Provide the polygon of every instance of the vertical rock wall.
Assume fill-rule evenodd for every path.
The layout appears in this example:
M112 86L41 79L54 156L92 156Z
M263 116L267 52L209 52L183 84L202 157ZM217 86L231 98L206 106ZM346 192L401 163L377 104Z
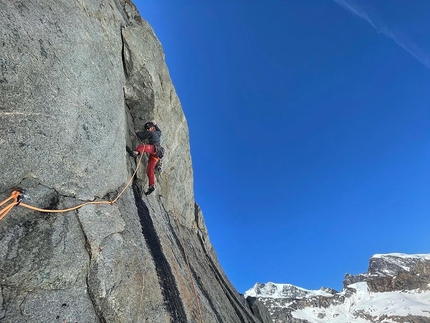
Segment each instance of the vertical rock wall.
M26 190L24 203L47 209L63 209L90 201L108 200L114 198L129 179L137 162L126 153L126 146L133 148L137 143L133 130L140 129L147 120L156 119L163 131L163 144L167 151L164 161L164 172L158 175L158 187L156 192L147 197L141 193L147 186L145 166L140 169L131 184L115 204L89 205L64 213L43 213L20 206L14 207L0 223L0 322L258 322L223 273L209 240L202 213L194 200L192 170L186 120L168 73L161 46L149 25L141 19L134 5L127 0L0 0L0 170L0 202L8 197L12 188L18 186Z
M126 177L125 156L121 151L125 144L124 129L125 123L122 87L124 83L120 29L124 21L117 11L112 9L108 1L8 1L2 0L0 16L1 40L1 67L0 128L2 151L0 162L0 190L18 184L25 178L33 178L62 194L87 199L97 196L101 197L111 189L120 186Z

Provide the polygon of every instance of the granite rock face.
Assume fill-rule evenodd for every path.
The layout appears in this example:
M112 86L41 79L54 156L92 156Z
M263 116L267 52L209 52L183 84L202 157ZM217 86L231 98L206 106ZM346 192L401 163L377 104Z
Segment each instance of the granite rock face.
M119 153L125 145L125 137L122 130L126 125L122 87L125 81L122 58L121 26L124 22L122 16L105 1L60 1L3 1L0 15L1 51L0 143L2 147L0 182L3 189L19 184L23 178L34 178L64 195L87 199L105 195L108 191L121 185L126 175L126 161L124 153Z
M141 128L146 121L155 119L163 132L162 144L166 149L163 172L157 175L157 190L147 198L143 193L147 186L146 155L131 184L114 204L90 204L65 213L39 212L20 205L14 207L0 222L0 322L260 322L231 284L221 268L209 239L202 212L194 200L192 168L187 123L166 66L161 45L150 26L141 18L134 5L128 0L48 0L42 1L20 0L0 0L0 149L0 202L9 197L13 186L25 189L24 204L52 210L69 208L88 201L108 201L117 196L131 177L138 162L126 152L138 144L134 131Z
M247 301L251 309L255 316L257 316L262 322L267 323L271 323L273 322L269 312L265 305L260 302L256 297L247 297Z

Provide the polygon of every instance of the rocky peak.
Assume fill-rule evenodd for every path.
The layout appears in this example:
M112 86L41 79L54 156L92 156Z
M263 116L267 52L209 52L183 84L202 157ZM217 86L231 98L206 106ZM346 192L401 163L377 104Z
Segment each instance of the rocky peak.
M325 323L340 322L430 322L430 255L411 255L397 254L374 255L369 261L369 268L367 272L359 275L345 275L344 289L340 292L327 288L322 288L317 291L308 290L287 284L276 284L272 283L262 284L258 283L244 294L247 298L259 300L268 310L273 322L284 323L288 322L297 323L313 322Z
M428 262L430 261L430 255L426 254L420 254L412 255L397 253L390 254L377 254L371 257L369 264L368 273L371 275L389 275L393 276L402 271L409 271L419 263Z
M354 276L347 274L343 283L345 287L353 283L360 282L366 282L369 287L370 291L377 292L400 290L409 290L416 289L429 290L430 274L430 255L426 254L420 254L412 255L396 253L390 254L377 254L370 258L369 263L368 271L364 274Z
M311 296L320 295L324 295L328 296L336 292L334 290L326 288L322 288L318 291L313 291L302 288L289 284L278 284L269 282L265 284L261 283L256 283L253 288L252 288L245 293L245 296L258 297L281 298L303 298Z

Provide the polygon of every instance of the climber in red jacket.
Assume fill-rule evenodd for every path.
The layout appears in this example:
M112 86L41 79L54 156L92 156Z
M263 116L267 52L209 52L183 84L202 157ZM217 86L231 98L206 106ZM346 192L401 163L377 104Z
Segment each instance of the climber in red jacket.
M137 146L133 153L135 157L145 152L149 154L147 169L147 174L149 182L149 188L145 195L151 194L155 189L155 177L154 170L157 163L159 159L156 152L156 145L160 146L160 141L162 133L160 129L157 125L155 120L145 123L145 131L141 132L136 129L136 134L140 139L143 142Z

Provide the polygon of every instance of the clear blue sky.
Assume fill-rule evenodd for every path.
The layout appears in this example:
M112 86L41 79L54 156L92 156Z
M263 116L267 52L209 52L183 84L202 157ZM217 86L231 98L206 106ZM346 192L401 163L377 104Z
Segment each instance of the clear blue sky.
M273 0L267 1L223 0L211 1L135 0L141 15L152 25L164 48L169 71L189 124L196 201L202 208L211 239L223 268L238 291L243 293L257 282L289 283L308 289L319 289L322 285L340 290L345 273L356 274L366 272L369 258L375 253L430 253L430 1L316 0Z

